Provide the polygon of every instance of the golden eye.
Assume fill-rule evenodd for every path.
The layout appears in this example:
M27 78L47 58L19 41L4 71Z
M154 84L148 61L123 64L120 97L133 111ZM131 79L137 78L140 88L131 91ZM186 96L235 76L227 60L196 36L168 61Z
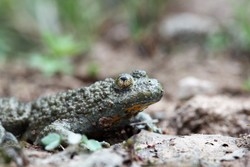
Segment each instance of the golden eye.
M120 74L115 81L116 87L116 88L121 89L129 88L133 85L134 81L132 76L129 74Z

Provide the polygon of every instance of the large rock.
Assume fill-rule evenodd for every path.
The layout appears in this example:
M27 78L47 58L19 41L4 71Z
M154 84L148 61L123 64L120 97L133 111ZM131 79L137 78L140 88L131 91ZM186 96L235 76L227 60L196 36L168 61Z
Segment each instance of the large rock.
M214 167L221 166L223 162L231 162L231 166L234 161L240 159L244 162L247 158L243 156L248 153L248 149L245 147L240 147L236 144L242 142L242 139L225 136L217 135L203 135L199 134L188 136L180 136L162 135L154 133L143 131L135 137L135 145L136 155L140 157L144 163L150 162L153 164L163 164L168 167L201 167ZM245 165L250 165L249 161L245 163L249 163Z
M235 136L249 132L249 126L247 126L250 121L250 98L242 98L222 96L216 96L212 97L199 95L193 98L188 101L182 105L176 110L176 114L172 120L171 125L177 130L177 134L184 135L193 133L212 134L219 134Z
M200 79L195 77L189 76L182 79L178 82L178 88L177 97L180 99L187 99L195 95L204 94L212 94L216 93L217 89L217 87L212 82L205 80Z
M219 27L217 22L213 18L206 16L197 15L192 13L178 13L180 14L176 14L169 16L168 16L164 19L162 21L159 27L159 33L161 37L162 38L168 41L173 40L190 40L205 37L209 35L213 34L218 31Z

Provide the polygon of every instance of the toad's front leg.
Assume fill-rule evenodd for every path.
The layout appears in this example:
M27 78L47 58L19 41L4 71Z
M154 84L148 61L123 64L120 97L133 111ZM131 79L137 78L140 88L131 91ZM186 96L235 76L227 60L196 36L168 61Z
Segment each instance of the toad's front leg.
M144 129L157 133L162 133L162 130L156 126L156 123L159 121L157 120L152 119L150 115L147 113L143 112L139 112L135 117L130 120L131 122L131 126L132 126L138 129Z

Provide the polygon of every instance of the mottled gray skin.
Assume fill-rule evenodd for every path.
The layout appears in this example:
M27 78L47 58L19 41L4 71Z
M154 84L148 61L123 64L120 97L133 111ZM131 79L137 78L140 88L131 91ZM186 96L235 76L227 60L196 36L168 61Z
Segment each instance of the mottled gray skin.
M121 128L130 123L130 119L136 115L151 104L160 100L163 94L162 88L159 82L155 79L149 79L145 71L137 70L129 74L120 74L116 80L108 78L103 81L96 82L88 87L79 88L74 90L70 90L66 92L59 93L53 96L43 97L29 103L22 103L13 98L8 99L6 98L0 99L0 118L2 125L7 131L12 133L17 136L23 136L28 140L38 142L40 138L50 132L56 132L67 138L70 133L78 133L97 138L101 136L106 132L112 131Z

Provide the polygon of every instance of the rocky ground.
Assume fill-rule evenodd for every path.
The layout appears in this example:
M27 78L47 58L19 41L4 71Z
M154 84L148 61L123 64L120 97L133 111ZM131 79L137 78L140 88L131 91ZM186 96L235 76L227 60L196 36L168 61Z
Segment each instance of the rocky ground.
M243 66L240 62L224 56L198 58L200 51L195 47L185 49L185 57L179 52L167 56L159 55L149 58L143 58L135 55L130 47L130 54L123 58L124 53L115 51L110 47L100 42L93 51L97 55L102 55L111 60L118 59L122 61L106 61L101 57L97 56L94 60L100 63L101 71L97 80L107 77L112 77L121 71L131 71L134 59L139 62L136 68L145 69L152 76L156 78L163 84L165 92L163 99L159 102L149 107L146 111L159 121L159 125L162 129L164 134L156 134L151 132L143 131L122 143L118 143L108 148L93 153L77 151L79 148L69 147L63 151L55 152L47 152L38 147L32 146L27 146L23 149L31 167L43 165L50 166L137 166L145 165L166 166L246 166L250 165L249 158L250 136L248 136L250 130L248 125L250 121L250 97L248 93L242 90L242 76ZM77 77L85 75L83 71L85 60L79 63L75 76L59 75L49 78L44 77L41 73L25 67L17 63L13 67L13 63L7 64L1 66L1 84L0 88L1 96L15 96L24 101L28 101L36 98L42 95L52 94L56 92L91 84L94 81ZM108 68L112 66L115 68Z
M109 77L114 77L121 72L130 72L135 69L142 69L147 71L149 75L159 80L164 88L164 95L161 101L149 107L145 110L154 118L159 120L158 126L163 130L163 134L159 134L143 131L120 143L115 144L108 148L97 151L93 153L81 151L76 146L70 146L62 151L48 152L39 147L26 144L24 154L29 162L27 166L34 167L43 165L47 167L66 166L147 166L204 166L208 167L225 166L250 166L250 125L250 93L242 88L249 71L250 60L240 57L235 57L230 50L215 52L208 51L203 42L206 36L215 32L222 24L226 26L232 16L232 7L224 0L218 1L215 6L213 1L203 2L192 0L189 4L183 5L180 0L171 4L168 11L159 26L159 34L163 36L160 49L155 49L153 54L140 54L134 44L127 44L117 49L111 43L118 40L112 35L99 41L86 56L80 56L74 59L75 70L73 75L58 74L52 77L46 77L39 72L26 66L21 61L15 61L0 64L0 97L6 97L14 96L24 101L29 101L41 96L52 94L56 92L88 85L95 81ZM99 72L96 78L90 78L87 72L88 64L94 63L99 67ZM188 26L181 26L178 19L187 20ZM224 4L223 12L218 9L218 3ZM204 6L201 11L200 5Z

